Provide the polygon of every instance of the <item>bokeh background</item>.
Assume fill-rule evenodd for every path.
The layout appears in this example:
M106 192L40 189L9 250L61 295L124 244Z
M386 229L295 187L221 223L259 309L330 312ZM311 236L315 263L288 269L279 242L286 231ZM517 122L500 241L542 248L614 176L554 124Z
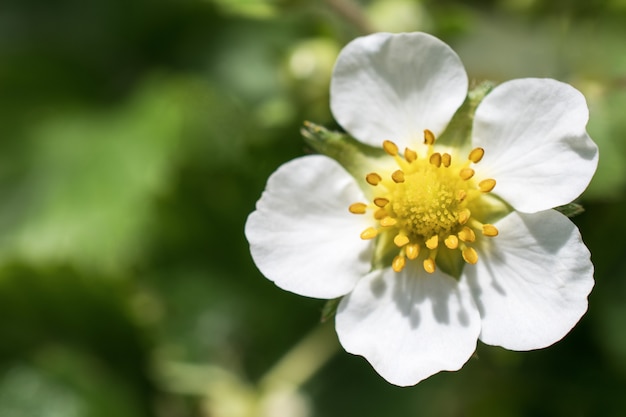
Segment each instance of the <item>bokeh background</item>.
M0 417L264 417L405 416L623 416L626 411L626 198L626 1L454 0L57 0L4 0L0 5ZM282 163L308 152L298 133L304 119L336 128L328 107L328 81L338 50L354 37L373 31L416 31L427 31L445 40L459 53L472 79L500 81L527 76L551 77L571 83L586 95L590 109L589 133L600 146L600 167L582 201L587 211L574 219L593 254L596 281L587 315L564 340L545 350L519 353L479 344L476 356L458 373L440 373L412 388L391 387L362 360L339 349L331 323L319 324L324 301L304 298L282 291L263 278L252 263L242 228L270 173Z

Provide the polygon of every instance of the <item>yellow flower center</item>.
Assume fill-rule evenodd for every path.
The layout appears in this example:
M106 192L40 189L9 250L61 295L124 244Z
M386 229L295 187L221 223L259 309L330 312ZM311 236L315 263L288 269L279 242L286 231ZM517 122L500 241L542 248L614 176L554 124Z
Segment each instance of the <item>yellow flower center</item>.
M372 172L366 176L367 183L374 187L374 196L370 205L362 202L352 204L348 209L355 214L365 214L370 208L379 226L368 228L361 233L361 239L372 239L380 236L383 243L392 241L397 253L390 264L397 273L405 267L407 260L416 260L422 251L427 251L422 267L429 273L435 272L437 255L440 250L459 251L465 263L475 264L479 259L473 245L476 240L476 232L487 237L496 237L499 231L492 225L480 222L472 212L481 212L481 196L494 188L496 183L494 179L485 179L479 182L474 179L475 172L472 167L482 159L485 151L481 148L474 148L464 160L458 160L450 154L434 152L435 136L427 129L424 133L424 142L428 148L426 155L420 157L416 151L406 148L401 157L396 144L390 141L383 142L383 149L394 158L399 168L388 175Z

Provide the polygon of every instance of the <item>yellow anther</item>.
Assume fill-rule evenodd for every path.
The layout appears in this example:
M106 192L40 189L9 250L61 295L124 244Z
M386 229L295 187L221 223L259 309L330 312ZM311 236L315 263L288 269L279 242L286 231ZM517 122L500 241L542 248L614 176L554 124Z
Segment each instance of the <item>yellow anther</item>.
M426 247L432 250L432 249L436 249L438 247L439 239L438 235L434 235L425 241L425 243Z
M490 237L494 237L498 235L499 231L496 227L490 224L483 224L482 229L483 235Z
M445 246L450 249L455 249L458 247L459 241L456 235L449 235L444 241Z
M396 156L398 153L398 149L397 145L393 142L386 139L383 143L383 148L388 154L392 156Z
M361 239L366 240L372 239L376 237L378 234L378 230L377 230L372 227L370 227L366 229L360 234Z
M410 163L411 163L417 159L417 152L411 149L407 148L405 148L404 155L406 161Z
M468 221L471 215L471 213L469 209L465 208L466 209L462 209L458 214L458 220L459 224L463 225L464 224Z
M457 201L461 202L464 201L467 196L467 192L464 190L458 190L457 195L456 197Z
M411 260L413 260L417 258L419 254L420 248L419 244L415 243L410 243L406 245L405 250L406 256Z
M349 211L354 214L363 214L366 212L367 206L366 204L362 203L354 203L349 206Z
M424 132L424 144L429 145L433 145L435 141L435 136L433 132L427 129L425 129Z
M458 237L461 241L466 242L474 242L476 237L474 231L470 228L466 226L465 225L462 230L458 232Z
M377 173L374 172L367 174L365 178L367 182L371 185L375 186L379 184L382 180L382 177Z
M472 150L469 154L468 158L471 162L476 163L477 163L483 158L484 154L484 149L479 147L477 147Z
M449 167L451 164L451 155L447 153L444 153L442 156L442 163L444 166L445 167Z
M376 223L361 232L361 238L365 240L374 239L381 235L377 254L381 256L394 247L395 251L386 262L388 268L390 262L393 271L400 272L406 268L409 261L419 260L427 273L435 273L437 268L436 262L438 251L447 251L441 260L444 271L457 260L459 252L466 263L471 264L478 262L478 255L475 248L476 235L482 233L477 239L498 236L498 230L494 225L481 223L475 216L489 215L489 201L481 201L488 198L480 193L492 191L496 184L494 179L485 179L482 173L475 171L475 164L484 159L484 149L478 147L470 150L466 160L451 151L444 152L434 147L436 139L434 132L426 128L424 132L425 154L419 155L418 150L407 147L402 150L391 139L381 142L384 151L397 165L388 171L371 172L365 176L366 183L383 187L366 202L356 202L347 207L352 214L372 214ZM453 251L454 255L448 255L448 251Z
M481 191L484 192L488 192L492 191L496 184L496 181L493 179L486 179L481 181L478 185Z
M386 217L380 220L380 225L384 227L389 227L393 226L397 224L397 220L394 218L390 217Z
M403 270L406 264L406 258L403 256L399 255L395 257L394 258L392 262L392 268L395 272L399 272Z
M378 197L373 199L373 201L375 205L381 208L385 207L389 202L389 200L385 198L381 197Z
M434 153L430 156L429 160L430 164L431 164L437 167L440 167L442 163L442 155L439 153Z
M472 168L462 168L459 173L460 177L464 180L468 180L474 176L475 172Z
M399 247L400 247L404 246L409 243L409 239L406 235L402 234L399 234L394 237L394 244Z
M466 247L462 252L462 256L465 261L470 264L476 264L478 260L478 255L474 248L468 247Z
M388 214L383 208L376 210L374 213L374 217L376 220L380 220L387 216Z
M405 179L404 172L401 170L397 170L393 172L391 176L394 182L399 183L401 183L405 181Z
M430 258L427 258L423 263L424 270L428 273L434 273L436 268L434 259Z

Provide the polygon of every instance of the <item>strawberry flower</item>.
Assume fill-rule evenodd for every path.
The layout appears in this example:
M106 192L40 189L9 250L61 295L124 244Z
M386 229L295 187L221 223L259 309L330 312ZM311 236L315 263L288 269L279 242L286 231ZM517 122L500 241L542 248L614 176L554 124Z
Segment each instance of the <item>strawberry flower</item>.
M264 275L285 290L313 298L342 298L336 313L336 330L342 346L350 353L364 356L381 376L395 385L412 385L441 370L459 370L475 350L477 341L514 350L528 350L546 347L563 338L584 314L594 281L590 255L574 223L552 208L572 202L583 192L597 169L598 149L586 132L588 109L583 95L571 86L551 79L518 79L496 86L471 113L463 113L468 93L468 78L458 55L442 41L423 33L378 33L353 40L340 53L331 80L331 110L340 125L376 157L350 158L339 154L305 156L286 163L273 173L245 228L253 260Z

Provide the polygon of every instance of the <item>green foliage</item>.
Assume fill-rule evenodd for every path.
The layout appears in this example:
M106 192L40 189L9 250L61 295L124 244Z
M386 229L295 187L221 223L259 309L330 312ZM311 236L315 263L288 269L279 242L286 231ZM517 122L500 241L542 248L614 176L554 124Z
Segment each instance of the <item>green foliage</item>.
M235 1L165 0L41 2L11 0L0 6L0 291L0 416L87 417L150 417L251 416L278 409L291 416L462 416L622 416L626 403L622 393L626 376L626 264L618 238L626 234L623 218L626 154L624 22L626 18L625 2L454 1ZM590 106L589 133L600 146L600 164L596 178L581 199L585 212L573 217L593 255L597 280L588 312L573 332L551 349L521 354L478 344L478 356L457 373L440 373L415 387L403 389L388 385L361 359L339 351L328 366L322 366L336 345L309 345L307 334L319 326L320 314L330 322L337 303L302 298L280 290L260 275L250 258L242 228L270 173L282 163L332 142L337 135L328 107L328 84L334 59L343 44L368 30L427 30L447 41L459 52L473 81L489 79L498 82L522 76L550 76L571 83L584 93ZM276 376L297 373L308 376L302 381L276 381ZM300 137L303 119L314 122L305 126L307 144ZM375 150L362 148L363 157L377 157Z

